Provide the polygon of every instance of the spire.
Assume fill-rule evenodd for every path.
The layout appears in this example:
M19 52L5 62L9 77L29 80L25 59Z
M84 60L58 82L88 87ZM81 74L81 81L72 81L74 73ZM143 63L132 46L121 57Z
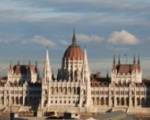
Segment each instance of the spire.
M120 54L118 57L118 64L119 66L121 62L120 61Z
M12 62L10 62L9 68L10 72L13 68L12 65Z
M83 65L84 73L83 72L84 76L84 80L86 87L86 97L87 95L86 102L86 107L89 107L91 103L91 87L90 74L89 66L88 61L86 49L84 49L84 61Z
M136 60L135 55L133 59L133 64L136 64Z
M49 81L53 80L52 79L52 75L50 63L49 55L48 48L46 51L46 55L44 69L44 80Z
M76 40L76 36L75 29L73 31L72 41L72 45L76 45L77 44Z
M113 63L113 68L114 68L116 64L116 59L114 54Z
M140 56L138 56L138 61L137 62L139 66L140 64Z
M107 71L106 76L107 80L109 77L109 72Z

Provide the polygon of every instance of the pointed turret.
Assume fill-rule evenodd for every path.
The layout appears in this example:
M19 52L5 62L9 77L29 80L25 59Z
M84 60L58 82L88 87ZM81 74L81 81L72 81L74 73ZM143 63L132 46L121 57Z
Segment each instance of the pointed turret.
M140 65L140 56L138 56L138 59L137 64Z
M86 85L86 98L87 96L86 101L86 107L88 108L90 106L91 102L91 86L90 75L90 71L88 61L86 49L84 51L84 61L83 65L84 69L84 81Z
M135 55L133 59L133 64L136 64L136 60Z
M50 63L49 55L48 48L46 51L46 55L44 69L44 80L50 82L52 79L52 75Z
M118 57L118 64L119 66L121 62L120 61L120 54Z
M115 68L116 64L116 59L114 54L113 63L113 68Z
M76 38L75 28L73 31L72 41L72 45L77 45Z

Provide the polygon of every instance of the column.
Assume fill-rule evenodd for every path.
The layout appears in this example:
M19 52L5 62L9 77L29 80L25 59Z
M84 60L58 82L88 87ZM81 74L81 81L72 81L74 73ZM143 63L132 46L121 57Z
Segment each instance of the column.
M50 106L51 102L51 98L50 100L51 96L51 87L49 82L48 85L49 83L48 90L48 106ZM59 87L57 85L58 93L59 91Z
M128 96L129 102L129 107L132 107L133 106L132 102L133 104L132 97L132 88L131 90L132 86L130 84L129 86L129 98Z
M23 94L23 106L25 106L25 96Z
M112 107L112 100L111 89L109 85L109 93L108 100L109 98L108 103L109 107Z

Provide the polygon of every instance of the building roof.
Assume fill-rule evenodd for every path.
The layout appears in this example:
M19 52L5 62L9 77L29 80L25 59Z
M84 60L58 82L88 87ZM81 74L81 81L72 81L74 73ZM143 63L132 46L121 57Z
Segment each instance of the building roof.
M115 68L117 71L117 73L124 74L130 74L134 71L136 70L140 71L140 66L137 64L118 64L118 66L117 64Z
M33 73L37 73L38 71L38 69L36 65L28 64L30 65L22 65L19 64L12 66L10 64L9 71L12 71L16 74L27 74L31 72L32 70Z
M72 43L66 50L64 54L64 55L63 59L76 60L83 60L84 58L84 52L83 51L77 43L75 33L73 33L72 42Z

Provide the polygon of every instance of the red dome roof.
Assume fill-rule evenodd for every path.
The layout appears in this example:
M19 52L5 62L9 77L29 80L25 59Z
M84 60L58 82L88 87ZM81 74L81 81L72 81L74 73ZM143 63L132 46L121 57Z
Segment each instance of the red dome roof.
M74 31L72 39L72 43L66 50L64 54L63 60L64 59L75 60L83 60L84 58L84 53L82 49L81 49L79 45L77 45L76 40L75 32Z
M84 58L84 54L81 48L79 47L81 46L75 45L70 45L66 50L64 55L64 59L75 60L83 60Z

